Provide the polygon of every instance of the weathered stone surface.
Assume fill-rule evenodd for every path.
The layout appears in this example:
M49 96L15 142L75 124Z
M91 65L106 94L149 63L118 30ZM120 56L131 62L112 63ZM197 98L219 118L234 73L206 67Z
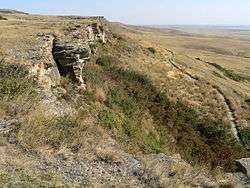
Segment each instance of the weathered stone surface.
M46 90L50 90L51 88L52 87L58 85L60 82L60 76L57 65L56 64L53 58L52 52L54 37L54 35L50 33L47 34L43 33L38 33L37 36L38 43L35 49L31 50L30 53L31 53L33 58L31 58L32 66L31 70L30 71L33 76L36 77L40 85L41 86Z
M106 42L105 32L103 26L97 23L94 23L92 24L87 27L88 33L88 37L90 42L99 41L103 43L107 43Z
M41 169L45 171L55 167L55 165L58 169L57 172L70 181L75 182L82 182L89 183L90 187L92 186L99 187L96 185L106 185L103 187L150 187L154 188L163 187L219 187L219 184L202 172L195 169L185 161L181 159L180 155L170 156L163 154L156 154L137 156L132 155L126 152L111 138L101 137L99 143L90 150L89 157L86 158L78 157L67 148L62 148L51 158L47 155L41 158L45 161L36 162L36 169Z
M91 58L91 54L96 53L96 43L99 42L104 43L106 42L104 29L101 23L97 20L90 24L83 25L77 24L73 24L66 28L64 34L63 32L55 34L49 33L37 33L38 44L35 48L30 50L30 58L33 65L31 71L32 75L36 77L40 84L44 89L49 90L60 83L60 76L68 76L80 86L81 90L86 88L83 80L82 75L83 68L86 62Z
M185 161L181 159L180 155L168 156L164 154L150 154L152 155L147 155L142 158L144 169L144 173L141 177L146 184L150 187L176 187L178 184L178 187L214 187L219 186L210 178L206 176L208 175L201 171L198 171Z
M56 40L54 43L54 48L53 46L54 53L54 57L59 61L62 66L67 66L71 65L79 59L82 59L89 58L90 54L89 46L85 45L68 43L60 43L60 41Z
M245 174L250 178L250 158L243 158L241 159L236 161L237 165L239 170Z
M82 77L82 73L83 67L85 64L90 58L91 52L90 47L87 45L89 44L71 43L58 40L54 40L53 53L54 59L56 62L61 76L68 76L73 80L77 82L80 86L84 86L84 82Z
M105 43L105 33L103 28L100 23L95 22L89 25L84 29L79 25L74 25L67 29L67 36L62 36L58 37L54 40L53 47L53 56L56 63L60 72L61 76L68 76L74 81L78 83L81 88L85 88L84 79L83 81L82 74L83 68L86 62L90 59L92 54L96 52L96 43L99 42Z

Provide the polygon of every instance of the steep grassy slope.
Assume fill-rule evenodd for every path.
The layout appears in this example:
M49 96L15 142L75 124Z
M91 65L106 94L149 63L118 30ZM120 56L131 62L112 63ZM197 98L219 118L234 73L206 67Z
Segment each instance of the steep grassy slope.
M122 27L114 27L120 32L145 46L154 46L160 49L174 52L175 56L174 61L187 72L194 76L219 88L230 101L234 110L236 115L236 119L240 132L245 135L249 135L248 129L249 125L249 115L250 111L249 106L247 103L250 91L249 78L249 58L243 54L248 54L250 49L249 46L249 41L247 36L243 39L233 35L229 38L230 32L223 31L227 37L223 37L214 35L206 35L186 33L173 30L136 27L130 27L124 26ZM249 147L249 140L246 138L245 144ZM208 96L208 101L212 101ZM215 113L220 114L220 110Z
M30 149L34 149L49 145L54 149L58 149L64 145L70 148L78 146L78 150L81 150L81 134L87 129L83 124L79 124L78 121L82 113L93 118L94 118L92 126L100 126L103 128L131 152L136 153L140 152L145 153L164 153L169 154L180 153L183 158L194 164L207 165L213 168L221 165L229 169L233 167L233 160L246 156L245 150L237 144L226 125L221 119L213 119L210 117L202 116L194 109L185 104L180 100L174 101L169 99L166 91L161 91L159 86L155 83L153 83L145 73L135 71L127 62L130 58L122 60L128 54L133 57L137 55L144 54L149 57L153 55L142 47L136 45L131 47L129 42L123 39L116 39L120 40L102 47L96 60L87 64L83 73L84 77L87 81L87 91L81 96L76 97L72 83L69 80L63 85L67 91L62 97L72 103L75 99L75 104L80 110L77 117L73 117L69 116L57 118L47 116L27 122L21 126L17 136L21 143Z

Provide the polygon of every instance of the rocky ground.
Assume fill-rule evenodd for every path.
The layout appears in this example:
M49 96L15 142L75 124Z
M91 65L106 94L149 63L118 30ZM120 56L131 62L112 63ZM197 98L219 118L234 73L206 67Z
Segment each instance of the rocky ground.
M27 150L19 145L12 132L18 122L18 120L1 120L0 137L1 135L1 169L0 174L1 182L1 186L8 187L17 187L58 186L60 185L64 187L70 186L81 187L218 187L222 186L243 187L249 185L249 181L242 173L234 174L227 174L217 180L208 175L204 170L191 167L191 165L181 159L180 155L168 156L164 154L155 154L134 156L123 151L115 141L111 138L100 138L99 142L92 150L91 157L87 159L80 156L66 148L62 148L55 152L47 150L38 153ZM54 175L58 176L55 182L51 181ZM36 177L36 174L44 174L44 177ZM15 155L19 157L14 159L9 157Z

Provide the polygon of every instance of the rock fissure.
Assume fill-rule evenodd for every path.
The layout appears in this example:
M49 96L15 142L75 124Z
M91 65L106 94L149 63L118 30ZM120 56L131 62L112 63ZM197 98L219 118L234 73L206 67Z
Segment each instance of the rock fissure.
M55 39L53 43L53 50L52 50L54 61L56 62L59 72L61 76L66 77L68 76L71 80L78 83L81 87L85 88L84 81L82 77L82 71L84 66L86 62L90 59L91 51L90 47L88 45L84 45L71 43L66 43L61 41L57 39Z

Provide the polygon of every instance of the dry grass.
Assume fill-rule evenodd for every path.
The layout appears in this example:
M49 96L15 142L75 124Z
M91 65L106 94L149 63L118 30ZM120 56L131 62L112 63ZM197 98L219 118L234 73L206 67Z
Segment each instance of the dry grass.
M232 162L235 158L245 156L246 152L234 142L227 126L227 118L223 105L212 86L202 82L192 82L184 75L175 69L165 60L172 55L164 48L169 48L176 53L176 62L189 72L209 81L223 90L236 106L236 110L241 110L242 101L245 101L245 95L249 100L249 82L236 82L226 78L216 69L196 61L195 57L207 58L210 62L215 62L228 69L235 69L232 59L241 62L241 57L235 56L233 50L223 47L232 43L221 40L213 47L214 38L188 35L173 32L143 28L137 28L125 26L110 25L112 31L109 43L100 47L100 51L85 68L83 74L87 82L87 89L85 93L80 95L76 93L70 81L62 78L61 86L65 89L60 100L66 100L76 109L76 113L55 116L38 96L34 97L29 91L26 95L16 95L12 98L1 100L1 110L0 114L21 117L22 121L15 131L19 143L26 149L50 154L65 149L86 158L91 158L96 155L104 160L110 160L119 162L119 154L112 148L102 146L102 140L106 141L112 136L121 145L124 150L135 154L142 153L158 153L162 152L167 154L180 153L185 159L194 164L204 164L210 167L221 165L231 168ZM19 15L8 15L8 22L4 22L0 29L1 37L0 50L6 57L6 61L10 63L29 64L30 60L29 52L37 44L36 35L40 32L62 32L73 24L72 19L55 17ZM234 71L240 74L248 73L249 69L241 68ZM202 43L204 46L196 46L190 49L186 48L192 43ZM248 115L247 107L242 114L242 119ZM248 66L248 59L241 63L242 67ZM89 20L79 20L80 24ZM238 44L236 39L229 39ZM232 61L227 65L226 60ZM238 95L233 91L237 89ZM215 165L214 161L219 161Z
M223 35L228 37L220 37L220 34L216 35L206 35L206 33L198 34L189 34L182 32L174 32L173 30L136 27L114 25L114 30L140 44L146 48L152 46L162 53L162 61L170 55L165 49L169 49L175 53L175 62L188 72L199 77L203 80L207 81L212 85L219 87L222 91L230 100L236 112L238 125L244 127L249 126L250 106L245 102L250 96L250 83L248 79L240 79L243 78L248 78L250 73L250 60L247 55L250 50L250 43L248 35L239 37L229 31L223 31ZM166 87L170 95L176 98L180 98L192 104L196 104L194 108L198 108L204 114L210 114L210 116L214 114L216 118L223 119L227 119L225 111L222 104L216 95L210 87L204 83L196 84L195 89L191 88L193 84L175 76L175 81L166 78L170 70L166 66L160 68L156 59L150 61L147 57L138 57L137 62L130 65L139 70L144 71L151 75L153 79L161 82L161 85ZM198 60L199 59L209 62L217 66L215 67ZM207 31L209 34L213 32L217 34L216 31ZM145 59L149 60L148 63Z

